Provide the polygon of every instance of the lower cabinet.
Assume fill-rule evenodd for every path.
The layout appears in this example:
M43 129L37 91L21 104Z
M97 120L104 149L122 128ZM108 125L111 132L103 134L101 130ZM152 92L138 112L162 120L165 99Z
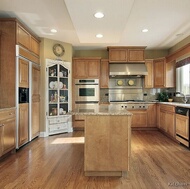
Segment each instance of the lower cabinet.
M10 109L8 110L4 110L0 111L0 156L1 156L12 150L13 150L17 147L16 146L15 140L16 141L15 135L16 121L16 116L15 109Z
M73 129L76 130L84 130L85 122L85 116L79 115L74 115L73 118Z
M134 127L138 128L143 127L143 128L148 127L156 127L156 104L149 104L148 107L148 109L131 110L129 110L132 114L133 112L131 127L136 128Z
M25 104L19 104L19 116L18 137L18 145L17 143L18 147L19 147L28 142L29 140L29 104L27 103L23 103Z
M61 116L57 117L49 117L48 120L48 134L51 135L61 133L68 132L72 132L72 116L70 115L67 115L60 117Z
M175 106L167 105L165 105L161 104L160 107L160 129L164 131L166 133L174 138L175 138Z
M147 110L128 110L133 114L132 119L131 127L147 127Z

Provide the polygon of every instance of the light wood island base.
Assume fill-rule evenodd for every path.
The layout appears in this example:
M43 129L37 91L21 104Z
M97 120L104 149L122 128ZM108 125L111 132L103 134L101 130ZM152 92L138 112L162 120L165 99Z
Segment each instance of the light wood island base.
M100 115L102 114L96 115L85 115L85 141L84 162L84 166L85 176L126 176L126 172L129 171L129 167L131 146L131 120L132 114L128 113L129 114L119 114L113 115L115 114Z

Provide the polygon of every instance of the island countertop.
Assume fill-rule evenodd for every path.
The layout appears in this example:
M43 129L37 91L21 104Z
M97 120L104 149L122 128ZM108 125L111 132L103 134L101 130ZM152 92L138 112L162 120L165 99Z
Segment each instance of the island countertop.
M126 110L118 110L112 109L108 106L103 106L99 105L101 106L94 107L94 109L76 109L72 111L71 111L67 114L74 115L98 115L100 116L103 115L101 116L105 115L103 116L108 115L129 115L129 116L133 114Z

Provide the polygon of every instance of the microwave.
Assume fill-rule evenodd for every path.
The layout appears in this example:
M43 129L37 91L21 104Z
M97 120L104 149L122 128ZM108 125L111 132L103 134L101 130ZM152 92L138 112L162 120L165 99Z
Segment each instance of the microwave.
M78 103L95 103L99 102L99 79L75 79L75 102Z
M19 87L19 92L18 96L19 100L18 99L19 103L29 103L29 88L25 88Z

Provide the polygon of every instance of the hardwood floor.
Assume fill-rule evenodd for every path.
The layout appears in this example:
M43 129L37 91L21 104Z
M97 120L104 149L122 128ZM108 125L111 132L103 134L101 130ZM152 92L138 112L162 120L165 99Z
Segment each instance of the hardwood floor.
M57 135L46 138L38 138L18 151L14 154L0 161L0 188L11 189L61 189L132 189L157 189L190 188L190 150L176 143L158 131L132 131L131 163L131 167L130 171L126 177L85 177L83 172L84 166L84 137L83 139L84 133L81 131L76 131L73 133Z

